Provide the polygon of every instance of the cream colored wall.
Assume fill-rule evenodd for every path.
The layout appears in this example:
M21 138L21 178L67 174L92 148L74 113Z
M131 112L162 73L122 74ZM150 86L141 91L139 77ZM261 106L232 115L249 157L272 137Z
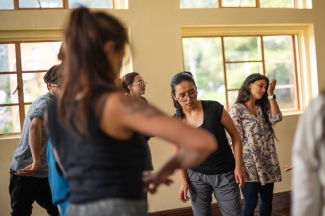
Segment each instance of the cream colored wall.
M170 96L169 83L171 76L183 69L181 35L181 26L196 25L255 25L278 24L310 24L314 30L316 54L313 58L315 65L314 70L318 76L318 84L319 88L325 89L325 60L325 37L324 18L325 2L321 0L313 0L313 9L298 10L294 9L194 9L179 10L179 0L129 0L130 10L111 11L112 13L121 19L130 28L132 44L134 48L133 65L134 71L139 71L150 84L147 90L146 97L149 101L169 114L174 112ZM7 30L33 29L34 30L62 28L65 20L69 14L69 10L51 10L39 11L0 11L0 41ZM10 215L10 204L8 192L9 172L9 166L13 152L18 142L18 139L1 139L0 144L0 215ZM285 165L291 163L291 148L298 115L285 116L283 121L276 126L276 135L280 141L277 146L281 166L283 171ZM184 207L189 205L180 203L177 198L177 194L180 184L176 175L173 175L174 183L171 187L162 186L156 195L149 196L149 211L155 211ZM154 165L157 169L172 153L171 146L159 139L153 137L150 141ZM291 173L283 173L283 182L275 184L275 192L291 190ZM36 205L34 215L44 215L44 211Z

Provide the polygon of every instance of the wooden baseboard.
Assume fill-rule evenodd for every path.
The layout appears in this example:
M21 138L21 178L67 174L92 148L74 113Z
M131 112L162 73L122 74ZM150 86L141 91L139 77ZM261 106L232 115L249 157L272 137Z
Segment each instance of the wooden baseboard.
M273 199L273 210L279 210L287 208L289 208L291 204L291 191L287 191L285 192L275 193ZM150 213L150 216L193 216L193 213L191 207L187 207L183 208L180 208L155 212ZM221 213L217 203L213 203L212 206L212 210L213 216L221 216ZM258 211L258 204L255 211L259 212ZM243 205L243 201L242 199L242 203Z

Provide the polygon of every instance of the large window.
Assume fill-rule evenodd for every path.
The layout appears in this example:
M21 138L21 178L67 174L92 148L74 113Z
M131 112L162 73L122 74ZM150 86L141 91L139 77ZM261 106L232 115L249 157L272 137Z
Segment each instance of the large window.
M180 0L180 7L183 8L220 8L239 7L245 7L266 8L296 8L295 0Z
M49 8L53 9L55 8L62 9L66 9L78 7L81 4L86 6L90 8L99 8L122 9L128 9L128 0L0 0L0 10L6 10L33 9L37 9L41 8L44 9Z
M48 91L42 77L48 69L54 65L59 63L57 55L62 42L37 42L17 43L5 43L0 44L0 134L13 133L19 133L23 125L25 115L30 105L35 99Z
M260 73L278 80L275 92L279 105L282 110L293 111L300 109L299 94L299 88L297 78L297 59L296 55L297 39L297 35L259 35L257 36L231 36L209 37L193 37L183 38L184 69L193 73L197 83L199 96L200 99L207 99L216 100L225 105L226 110L234 104L237 97L238 91L245 78L250 74L255 73Z

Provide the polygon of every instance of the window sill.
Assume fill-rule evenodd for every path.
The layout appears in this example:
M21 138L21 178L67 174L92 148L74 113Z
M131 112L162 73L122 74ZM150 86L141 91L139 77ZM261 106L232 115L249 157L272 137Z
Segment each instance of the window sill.
M289 116L300 115L304 113L304 111L300 110L296 111L282 111L282 115L285 116Z
M12 133L10 134L0 134L0 140L9 139L20 139L21 135L21 133Z

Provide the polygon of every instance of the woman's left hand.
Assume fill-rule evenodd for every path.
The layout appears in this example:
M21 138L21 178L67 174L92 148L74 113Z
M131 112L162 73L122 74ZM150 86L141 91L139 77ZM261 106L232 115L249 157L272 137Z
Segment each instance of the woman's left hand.
M244 169L241 167L236 167L234 173L235 178L237 185L238 183L239 188L242 188L244 185L246 181L246 177Z
M276 85L277 82L276 79L270 78L269 80L269 84L267 92L268 94L268 96L273 95Z

